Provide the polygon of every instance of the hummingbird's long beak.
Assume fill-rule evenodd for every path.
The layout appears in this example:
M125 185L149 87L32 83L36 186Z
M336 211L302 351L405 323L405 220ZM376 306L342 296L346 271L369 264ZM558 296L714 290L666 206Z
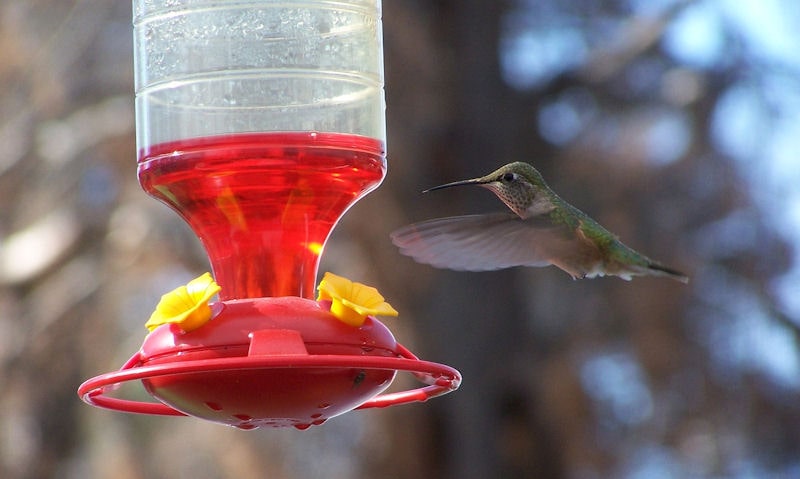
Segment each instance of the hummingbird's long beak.
M431 191L447 188L458 186L467 185L481 185L486 183L485 178L475 178L473 179L463 180L449 183L433 187L423 191L423 193L427 193Z

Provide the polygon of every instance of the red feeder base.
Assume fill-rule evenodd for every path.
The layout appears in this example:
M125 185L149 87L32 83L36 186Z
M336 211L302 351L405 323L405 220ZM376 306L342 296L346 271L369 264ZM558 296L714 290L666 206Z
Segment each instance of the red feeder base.
M216 315L213 320L193 332L183 333L174 325L159 327L146 337L141 349L118 371L101 375L84 382L78 390L79 397L91 405L126 412L166 415L188 415L245 429L263 426L307 428L353 409L380 407L425 400L457 389L461 379L459 372L448 366L420 360L395 340L384 324L370 317L357 329L339 321L317 302L297 297L282 297L224 301L211 306ZM112 397L106 394L123 383L140 379L146 390L161 403L133 401ZM397 371L411 372L427 386L397 393L380 395L391 383Z

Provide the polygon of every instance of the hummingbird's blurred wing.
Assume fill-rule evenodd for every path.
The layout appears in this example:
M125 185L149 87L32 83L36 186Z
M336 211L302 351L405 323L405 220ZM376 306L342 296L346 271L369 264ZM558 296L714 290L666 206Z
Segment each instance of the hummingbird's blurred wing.
M470 271L483 271L501 269L516 266L545 266L550 264L554 250L562 250L559 245L567 241L563 227L557 227L548 222L523 220L513 213L495 213L438 218L405 226L391 233L391 238L402 254L412 257L415 261L441 268Z

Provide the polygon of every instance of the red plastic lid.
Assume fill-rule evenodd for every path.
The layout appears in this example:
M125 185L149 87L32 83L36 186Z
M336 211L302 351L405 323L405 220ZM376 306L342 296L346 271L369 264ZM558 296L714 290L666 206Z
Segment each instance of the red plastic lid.
M275 333L269 333L269 338L259 335L258 331L296 331L301 337L307 352L313 354L346 354L395 355L397 342L389 329L369 316L361 327L355 328L338 320L318 302L298 297L278 297L231 300L212 304L213 317L208 323L190 333L183 333L176 325L158 327L146 337L141 348L139 360L143 365L153 359L200 350L212 350L225 357L246 355L251 352L251 348L262 348L261 353L280 353L280 347L286 347L297 352L297 336L287 332L281 342Z

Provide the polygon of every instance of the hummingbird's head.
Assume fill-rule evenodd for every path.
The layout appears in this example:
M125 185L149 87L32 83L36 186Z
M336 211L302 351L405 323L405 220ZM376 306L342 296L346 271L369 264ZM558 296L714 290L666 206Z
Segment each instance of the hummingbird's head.
M446 184L429 189L428 191L455 186L472 184L486 188L494 193L513 211L522 218L536 215L551 210L553 206L549 197L546 193L549 189L541 175L533 166L523 162L515 162L503 166L485 176Z

